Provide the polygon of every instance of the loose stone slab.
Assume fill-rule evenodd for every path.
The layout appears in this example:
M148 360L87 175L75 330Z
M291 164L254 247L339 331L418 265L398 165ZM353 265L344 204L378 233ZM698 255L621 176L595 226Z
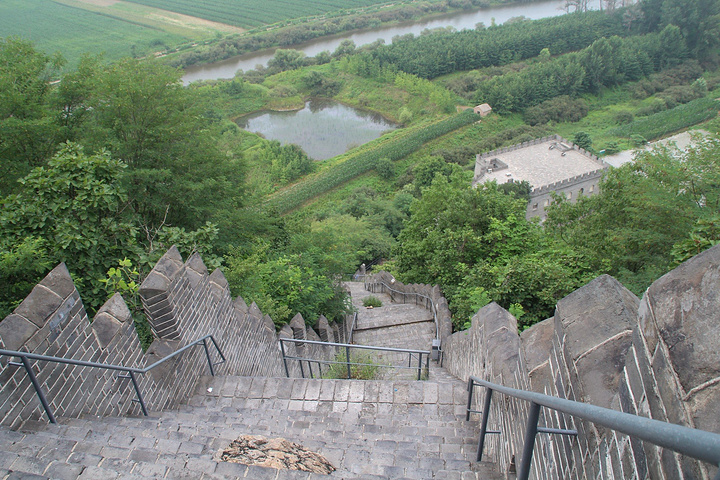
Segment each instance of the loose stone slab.
M297 470L328 475L337 469L326 459L322 455L309 451L305 447L282 438L275 438L269 439L262 436L244 435L233 441L228 447L220 451L216 460L224 462L238 463L280 469Z

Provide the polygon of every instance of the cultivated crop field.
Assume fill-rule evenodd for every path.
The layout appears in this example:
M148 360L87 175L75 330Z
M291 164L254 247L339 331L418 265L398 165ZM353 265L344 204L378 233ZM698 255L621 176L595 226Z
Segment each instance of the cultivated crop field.
M388 3L388 0L234 0L206 0L202 2L195 0L127 0L135 3L163 9L222 23L248 28L279 22L285 20L323 14L340 10L359 8Z
M71 68L84 53L99 54L104 52L106 60L113 60L132 55L145 55L165 48L165 45L176 45L188 40L186 37L141 24L128 21L119 17L62 4L49 0L1 0L0 5L0 38L15 35L33 42L39 50L51 54L58 51L67 59Z

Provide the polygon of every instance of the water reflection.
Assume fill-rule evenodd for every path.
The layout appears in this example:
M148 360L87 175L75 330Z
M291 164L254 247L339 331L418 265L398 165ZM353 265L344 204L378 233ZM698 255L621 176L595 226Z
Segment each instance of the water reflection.
M268 111L260 112L238 119L237 122L240 127L249 131L261 134L265 138L279 141L283 144L297 144L314 160L325 160L343 153L352 147L366 143L380 136L383 132L394 129L396 125L379 115L371 112L363 111L326 99L315 98L307 101L303 110L284 112Z

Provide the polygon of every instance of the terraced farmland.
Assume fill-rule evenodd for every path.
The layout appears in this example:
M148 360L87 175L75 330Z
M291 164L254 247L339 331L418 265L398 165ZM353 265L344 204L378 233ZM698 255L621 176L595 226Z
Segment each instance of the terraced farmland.
M340 10L390 3L386 0L228 0L208 0L201 2L194 0L126 0L136 3L197 17L216 22L229 24L245 28L249 28L290 19L323 14Z
M131 22L116 16L58 3L50 0L3 0L0 4L0 37L15 35L34 42L37 48L47 53L61 52L71 66L85 53L99 54L103 52L109 61L134 54L141 55L164 49L164 45L175 45L189 40L183 36L146 25Z

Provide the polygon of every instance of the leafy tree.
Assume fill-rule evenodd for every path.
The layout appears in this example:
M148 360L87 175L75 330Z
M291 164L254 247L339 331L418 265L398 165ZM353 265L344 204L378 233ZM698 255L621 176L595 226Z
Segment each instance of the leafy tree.
M32 44L15 37L0 38L0 195L16 190L16 180L28 174L32 168L42 165L54 151L59 135L58 128L49 113L46 103L51 87L49 81L63 62L59 57L50 57L35 50Z
M42 239L38 238L28 237L21 239L12 239L4 237L0 244L0 321L12 312L49 270L52 266Z
M580 253L597 270L612 274L637 294L641 294L650 283L669 270L673 260L673 247L678 258L693 250L687 241L699 246L710 246L710 241L693 242L693 236L713 235L710 226L705 233L693 229L696 225L702 230L701 219L708 219L710 223L720 207L720 171L716 160L720 144L715 138L702 143L685 154L664 148L657 148L650 152L640 153L634 162L609 171L600 186L601 193L591 197L582 197L575 205L558 198L549 209L545 229L559 241Z
M573 136L573 143L579 147L588 150L592 148L592 138L588 133L583 131L578 131Z
M300 254L270 254L268 243L258 242L249 253L235 250L226 258L228 266L225 270L233 295L240 295L248 302L256 302L263 313L270 315L277 326L281 326L289 322L295 314L300 313L309 325L313 325L321 314L332 320L348 312L347 295L340 287L339 283L324 275L319 269Z
M48 163L47 167L37 167L21 181L23 187L21 193L10 195L1 201L0 230L4 238L18 239L16 244L6 246L12 252L28 251L27 238L42 239L50 264L66 262L80 288L86 287L86 300L95 309L105 300L100 293L100 285L96 283L119 258L137 256L139 249L135 240L138 230L127 215L127 195L119 180L126 166L123 162L111 158L107 152L88 156L77 144L66 144ZM31 243L32 248L38 249L41 244ZM30 267L30 272L37 271L37 267Z
M108 148L114 158L122 159L128 166L126 177L129 198L133 208L146 226L156 227L165 221L177 226L196 228L221 208L231 208L241 194L237 182L237 164L219 152L213 138L209 123L202 115L193 90L182 87L179 71L152 61L126 60L107 66L94 79L94 89L91 102L92 112L83 126L86 131L81 142L93 149Z

